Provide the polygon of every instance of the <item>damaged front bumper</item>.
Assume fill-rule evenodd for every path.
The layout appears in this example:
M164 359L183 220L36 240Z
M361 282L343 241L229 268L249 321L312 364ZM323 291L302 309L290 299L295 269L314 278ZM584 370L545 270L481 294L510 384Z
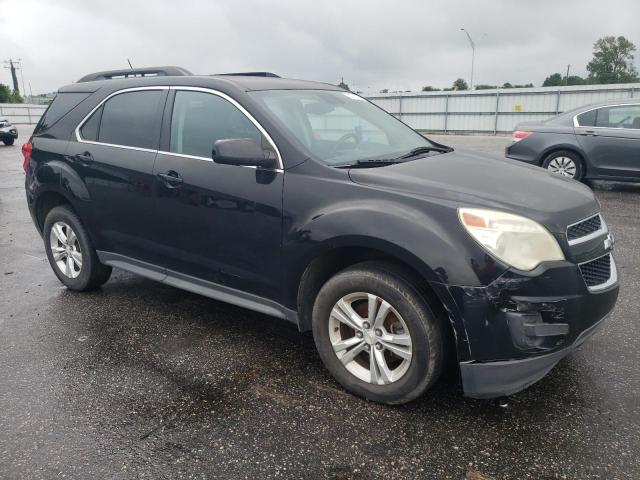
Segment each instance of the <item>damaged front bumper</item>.
M524 389L542 378L562 359L595 333L610 314L616 302L619 288L617 278L603 289L591 290L585 284L578 265L567 261L562 261L541 265L529 273L508 271L487 287L471 287L442 285L438 288L452 300L447 308L456 333L457 348L463 388L465 396L476 398L494 398L512 394Z
M607 316L582 332L572 345L552 353L519 360L499 361L482 363L466 362L460 363L460 370L465 396L480 399L487 399L510 395L519 392L541 379L563 358L569 354L597 331L604 323Z

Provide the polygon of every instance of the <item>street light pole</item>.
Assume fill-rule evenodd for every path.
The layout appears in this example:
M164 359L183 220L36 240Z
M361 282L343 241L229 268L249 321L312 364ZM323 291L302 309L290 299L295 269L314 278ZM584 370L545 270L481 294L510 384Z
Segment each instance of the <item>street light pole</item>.
M472 39L469 33L465 28L461 28L461 31L464 31L467 36L468 39L472 49L471 70L470 86L470 90L473 90L473 83L474 67L475 47L475 43Z

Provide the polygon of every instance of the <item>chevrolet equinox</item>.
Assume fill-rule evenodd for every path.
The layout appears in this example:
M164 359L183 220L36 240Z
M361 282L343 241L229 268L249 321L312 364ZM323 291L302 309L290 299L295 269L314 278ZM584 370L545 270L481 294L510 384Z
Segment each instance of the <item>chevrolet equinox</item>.
M431 141L360 96L327 84L281 78L266 72L196 76L177 66L97 73L61 88L23 149L28 206L56 277L71 290L87 291L107 282L113 266L179 288L294 322L302 332L311 330L321 359L336 380L353 393L378 402L397 404L415 399L436 382L448 361L457 362L464 394L474 398L492 398L516 393L542 378L560 360L593 334L610 314L618 294L617 270L612 255L613 240L592 191L583 184L525 164L460 152Z

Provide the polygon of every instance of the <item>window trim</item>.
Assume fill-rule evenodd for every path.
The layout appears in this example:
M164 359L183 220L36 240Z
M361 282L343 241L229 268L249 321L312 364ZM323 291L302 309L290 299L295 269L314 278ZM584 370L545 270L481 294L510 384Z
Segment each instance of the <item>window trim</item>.
M76 140L80 143L92 144L155 153L159 153L200 160L213 162L212 158L183 154L157 149L151 149L86 140L81 137L80 130L86 122L103 104L116 95L129 92L151 90L197 91L212 94L225 99L238 109L260 132L267 140L271 145L276 153L278 164L279 167L267 170L282 172L284 168L281 154L275 142L261 124L238 102L227 94L214 89L202 87L178 86L144 86L121 89L112 93L106 97L93 108L80 122L75 129L75 134ZM256 169L259 167L251 166L245 166L243 167Z
M584 128L611 129L623 130L638 131L638 129L633 129L622 127L608 127L592 126L588 126L580 125L577 118L579 115L604 108L618 107L631 106L640 106L640 102L631 102L629 103L609 104L597 106L580 112L573 116L573 123L574 127Z
M93 144L133 150L154 153L158 151L157 149L152 149L123 145L87 140L83 139L81 136L80 131L83 126L94 113L105 104L108 100L117 95L129 92L155 90L162 91L169 90L170 86L149 86L145 87L137 87L122 89L112 93L106 97L93 108L81 121L76 128L75 131L76 140L80 143Z
M169 90L178 91L193 91L206 93L215 95L226 100L234 106L255 126L271 145L277 155L278 167L270 170L283 171L284 169L281 154L275 142L265 129L261 125L241 104L231 97L217 90L203 87L177 86L171 86ZM162 150L158 150L159 153L213 162L213 158L186 154ZM172 117L169 122L169 126L171 125ZM173 106L171 112L173 115ZM249 168L258 168L250 166Z

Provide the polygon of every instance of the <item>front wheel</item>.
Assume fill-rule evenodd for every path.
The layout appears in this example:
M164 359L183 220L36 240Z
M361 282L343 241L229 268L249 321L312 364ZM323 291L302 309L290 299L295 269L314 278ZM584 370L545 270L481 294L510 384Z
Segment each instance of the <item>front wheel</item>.
M584 175L582 161L578 156L578 155L570 151L561 150L552 153L547 156L542 163L542 167L554 174L580 181Z
M80 291L85 291L97 288L108 280L112 271L111 267L101 264L84 226L76 214L68 206L59 206L52 209L46 217L44 227L44 240L46 253L50 264L55 274L61 282L71 290Z
M433 312L415 287L393 268L389 268L383 263L367 262L342 271L328 281L319 292L313 308L313 334L317 349L326 367L347 390L368 399L387 404L402 404L415 399L431 386L439 377L444 363L444 335L442 322Z
M15 139L13 138L5 138L4 140L3 138L3 142L6 146L10 146L14 144Z

